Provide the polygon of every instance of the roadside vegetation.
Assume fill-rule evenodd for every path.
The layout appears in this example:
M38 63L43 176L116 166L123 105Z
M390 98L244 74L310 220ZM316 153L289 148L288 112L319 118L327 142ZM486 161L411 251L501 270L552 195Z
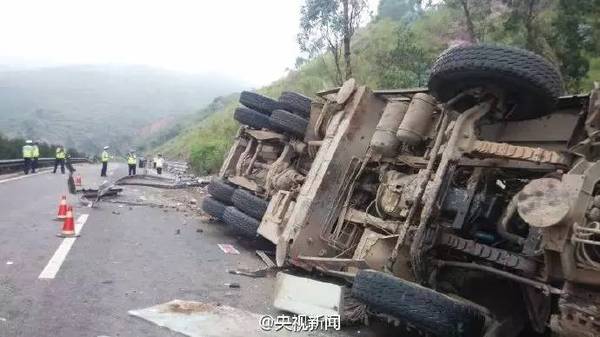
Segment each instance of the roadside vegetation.
M322 89L340 85L346 78L355 77L359 83L375 88L393 88L425 86L430 65L440 52L452 45L467 42L505 44L527 49L542 55L560 68L566 88L570 93L591 90L594 81L600 78L600 2L593 0L535 0L513 1L491 0L448 0L435 2L419 0L380 0L377 16L370 17L364 0L306 0L302 10L298 41L303 54L297 58L295 68L289 70L286 76L256 91L275 98L284 90L296 91L311 96ZM197 174L213 173L218 169L227 150L233 141L238 125L231 117L237 104L238 94L218 98L197 114L203 118L192 119L169 136L156 150L169 156L188 160Z
M7 159L22 159L22 148L25 144L26 139L18 138L8 138L1 134L0 135L0 160ZM48 144L43 142L39 144L40 156L42 158L54 158L56 151L56 145ZM86 157L86 154L77 151L73 149L68 148L67 152L71 154L72 157Z

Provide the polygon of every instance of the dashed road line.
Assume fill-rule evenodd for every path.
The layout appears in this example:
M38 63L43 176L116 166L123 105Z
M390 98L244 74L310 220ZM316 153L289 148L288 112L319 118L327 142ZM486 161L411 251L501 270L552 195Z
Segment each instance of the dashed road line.
M64 238L60 245L48 263L40 274L38 278L41 279L54 279L59 270L67 256L77 237L70 237L68 238ZM75 224L75 231L78 236L83 226L88 218L89 214L81 214L78 218Z
M5 180L0 180L0 184L12 181L23 179L29 177L37 176L40 175L50 173L50 171L44 171L37 173L33 174L23 175L11 178L3 179Z

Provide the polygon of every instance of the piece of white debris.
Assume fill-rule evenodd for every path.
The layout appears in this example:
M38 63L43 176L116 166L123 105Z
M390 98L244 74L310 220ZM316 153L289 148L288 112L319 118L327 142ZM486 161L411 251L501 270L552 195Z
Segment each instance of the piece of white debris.
M229 254L240 254L240 253L233 245L229 244L218 244L218 246L224 253Z
M12 261L7 261L6 264L8 265L12 265L15 263Z
M223 336L234 337L268 337L272 336L283 337L306 337L310 334L303 332L292 332L285 329L277 329L271 326L267 329L261 328L260 323L267 316L220 304L178 300L173 301L147 308L128 311L129 315L135 316L160 326L190 337L219 337ZM311 333L310 336L320 337L324 335Z
M7 319L3 317L0 317L0 321L5 322L7 321Z

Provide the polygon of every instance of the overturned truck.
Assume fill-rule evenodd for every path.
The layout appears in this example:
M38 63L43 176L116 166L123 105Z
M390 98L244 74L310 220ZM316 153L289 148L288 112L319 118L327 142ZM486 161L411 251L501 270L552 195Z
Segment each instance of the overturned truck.
M305 134L283 139L283 150L264 168L272 170L278 161L295 175L290 187L273 185L271 177L266 188L258 188L236 174L230 174L233 160L244 148L248 159L251 146L233 148L220 175L223 182L263 200L260 220L252 228L276 245L278 265L290 263L303 268L318 270L351 281L353 296L367 305L373 314L391 317L423 333L436 336L532 336L553 333L559 336L600 336L600 152L600 90L596 88L589 94L564 96L560 74L548 61L527 51L499 46L474 45L451 48L438 57L431 69L428 88L372 91L349 80L341 88L320 93L323 102L312 102ZM271 132L241 128L258 142L257 132Z

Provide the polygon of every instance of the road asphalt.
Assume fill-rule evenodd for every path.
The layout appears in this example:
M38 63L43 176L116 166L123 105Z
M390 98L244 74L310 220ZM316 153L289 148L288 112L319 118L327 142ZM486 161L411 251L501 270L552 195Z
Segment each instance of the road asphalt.
M94 208L85 207L78 202L78 198L67 193L67 175L46 173L17 179L0 176L0 292L0 337L26 337L171 336L180 335L127 314L129 310L143 308L177 299L219 303L261 314L278 314L271 304L274 277L254 278L228 274L226 270L235 268L258 269L265 265L254 253L256 247L230 234L222 224L207 221L195 212L183 212L170 208L139 206L103 202ZM54 220L61 195L67 195L69 204L74 205L75 220L84 214L88 215L80 234L58 267L54 278L39 278L64 240L55 235L60 232L61 222ZM99 165L83 164L76 167L82 178L84 188L94 188L106 178L99 177ZM162 190L127 185L122 193L129 198L157 198ZM126 165L111 164L108 180L113 180L126 174ZM225 255L216 245L220 243L231 243L240 251L240 255ZM356 328L337 335L371 336L367 329ZM223 284L234 282L241 284L239 289L229 288Z

